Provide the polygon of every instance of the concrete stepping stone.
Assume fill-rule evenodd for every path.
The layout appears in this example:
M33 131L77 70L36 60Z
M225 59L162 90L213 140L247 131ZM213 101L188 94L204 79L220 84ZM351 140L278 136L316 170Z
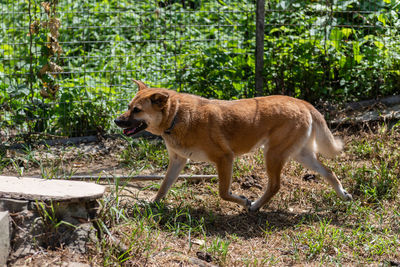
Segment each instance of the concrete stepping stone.
M8 255L9 237L14 236L8 261L12 262L17 259L36 253L38 250L50 247L66 247L80 253L86 253L87 242L97 239L92 222L97 214L98 202L95 200L101 198L105 192L105 186L87 182L63 180L50 180L26 177L22 178L11 176L0 176L0 215L4 217L12 216L10 234L6 235L8 226L8 220L0 219L0 232L0 248L4 253L0 255L0 266L4 265ZM44 215L50 213L51 218ZM66 224L57 224L64 221ZM49 211L44 213L44 209Z
M29 200L54 201L88 201L101 198L106 190L104 186L92 183L78 181L60 180L52 180L36 178L26 178L28 177L21 178L13 176L0 176L0 198L5 198Z

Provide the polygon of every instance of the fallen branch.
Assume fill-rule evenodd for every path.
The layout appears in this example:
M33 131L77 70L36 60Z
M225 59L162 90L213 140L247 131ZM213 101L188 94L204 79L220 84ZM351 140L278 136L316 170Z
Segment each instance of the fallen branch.
M359 102L347 103L345 106L345 111L351 111L364 109L373 107L373 106L378 104L382 104L389 107L395 105L400 104L400 95L393 95L395 96L391 96L380 99L376 99L360 101Z
M161 175L146 175L124 176L101 176L101 174L97 175L77 175L71 176L57 177L56 179L82 180L113 180L117 179L121 180L140 181L145 181L160 180L164 179L165 176ZM181 179L196 180L206 179L205 180L211 179L217 177L217 175L181 175L177 177Z
M378 110L371 110L364 112L358 112L339 118L330 121L331 125L357 124L366 123L376 121L383 121L400 120L400 104L393 106L388 107Z

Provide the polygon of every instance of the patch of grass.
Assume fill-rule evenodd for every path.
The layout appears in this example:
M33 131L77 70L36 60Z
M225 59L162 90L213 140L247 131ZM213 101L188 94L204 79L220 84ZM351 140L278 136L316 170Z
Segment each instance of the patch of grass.
M63 236L69 236L73 230L78 227L69 222L62 219L62 215L60 211L60 205L63 210L62 203L58 202L54 203L55 202L45 203L40 201L36 201L35 208L39 216L34 221L30 230L31 232L27 235L32 234L36 245L43 248L54 250L64 245L63 242Z
M234 161L233 168L233 177L235 178L239 178L243 176L252 174L254 170L254 165L249 162L245 159L240 158L236 158Z
M329 254L340 255L340 251L341 243L345 237L343 231L339 228L334 227L330 226L331 220L321 219L318 226L311 227L303 232L299 237L299 242L305 246L305 252L307 260L313 259L314 258L321 254Z
M360 140L355 140L352 145L352 149L350 151L360 158L364 158L366 159L370 158L373 154L374 150L374 146L368 140L364 140L358 141Z
M372 263L378 258L384 256L389 257L396 253L397 247L400 245L398 235L389 228L382 228L376 227L366 221L354 228L344 228L339 225L333 225L331 220L324 218L319 220L318 225L302 225L299 235L293 233L290 237L292 241L293 250L296 251L296 257L311 262L315 261L327 263L341 263L345 258L350 256L354 259L358 257L360 261L364 261L368 263Z
M97 228L101 237L97 245L104 259L104 265L134 265L147 260L156 246L155 243L159 234L159 230L152 219L152 213L140 212L144 209L136 204L131 204L132 198L125 199L124 193L125 185L121 184L119 179L115 179L110 194L101 201L101 207L98 218L96 222Z
M381 160L379 163L375 161L371 162L373 166L369 168L364 165L360 168L357 168L353 174L354 184L352 187L352 192L357 195L362 197L366 201L370 203L377 203L382 200L387 199L393 199L397 196L399 189L399 179L398 175L395 170L398 169L398 162L395 163L393 167L389 167L389 162Z
M215 260L216 258L217 263L221 265L226 265L227 256L229 251L228 249L231 242L229 239L223 239L217 236L217 237L212 240L210 245L204 248L206 251L212 255Z
M27 145L23 145L21 149L15 150L9 150L8 155L4 152L0 157L0 171L9 166L20 176L23 176L25 172L32 168L36 168L41 165L36 159L35 154L35 150L31 146Z
M134 168L139 171L146 168L160 169L166 169L168 164L168 156L167 151L164 144L159 140L133 139L129 138L125 138L126 142L126 148L122 151L120 155L121 163L130 168Z
M170 232L177 236L187 236L189 239L193 236L205 235L205 230L204 218L198 218L193 216L190 208L182 203L177 207L171 209L161 208L160 210L159 205L151 218L165 231Z

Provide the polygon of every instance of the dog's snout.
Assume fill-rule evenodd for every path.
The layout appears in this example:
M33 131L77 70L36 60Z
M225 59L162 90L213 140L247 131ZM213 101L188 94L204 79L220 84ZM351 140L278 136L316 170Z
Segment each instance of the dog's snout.
M114 122L117 126L121 126L120 127L125 125L126 123L126 121L119 119L121 118L116 118L114 121Z

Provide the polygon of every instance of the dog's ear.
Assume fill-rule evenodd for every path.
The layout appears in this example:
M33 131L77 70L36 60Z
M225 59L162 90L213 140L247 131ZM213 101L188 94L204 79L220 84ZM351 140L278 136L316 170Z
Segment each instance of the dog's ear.
M149 87L144 83L142 81L131 79L138 85L139 91L145 89Z
M150 97L151 102L153 105L157 105L160 108L164 107L166 104L169 98L169 94L166 92L159 92L152 94Z

